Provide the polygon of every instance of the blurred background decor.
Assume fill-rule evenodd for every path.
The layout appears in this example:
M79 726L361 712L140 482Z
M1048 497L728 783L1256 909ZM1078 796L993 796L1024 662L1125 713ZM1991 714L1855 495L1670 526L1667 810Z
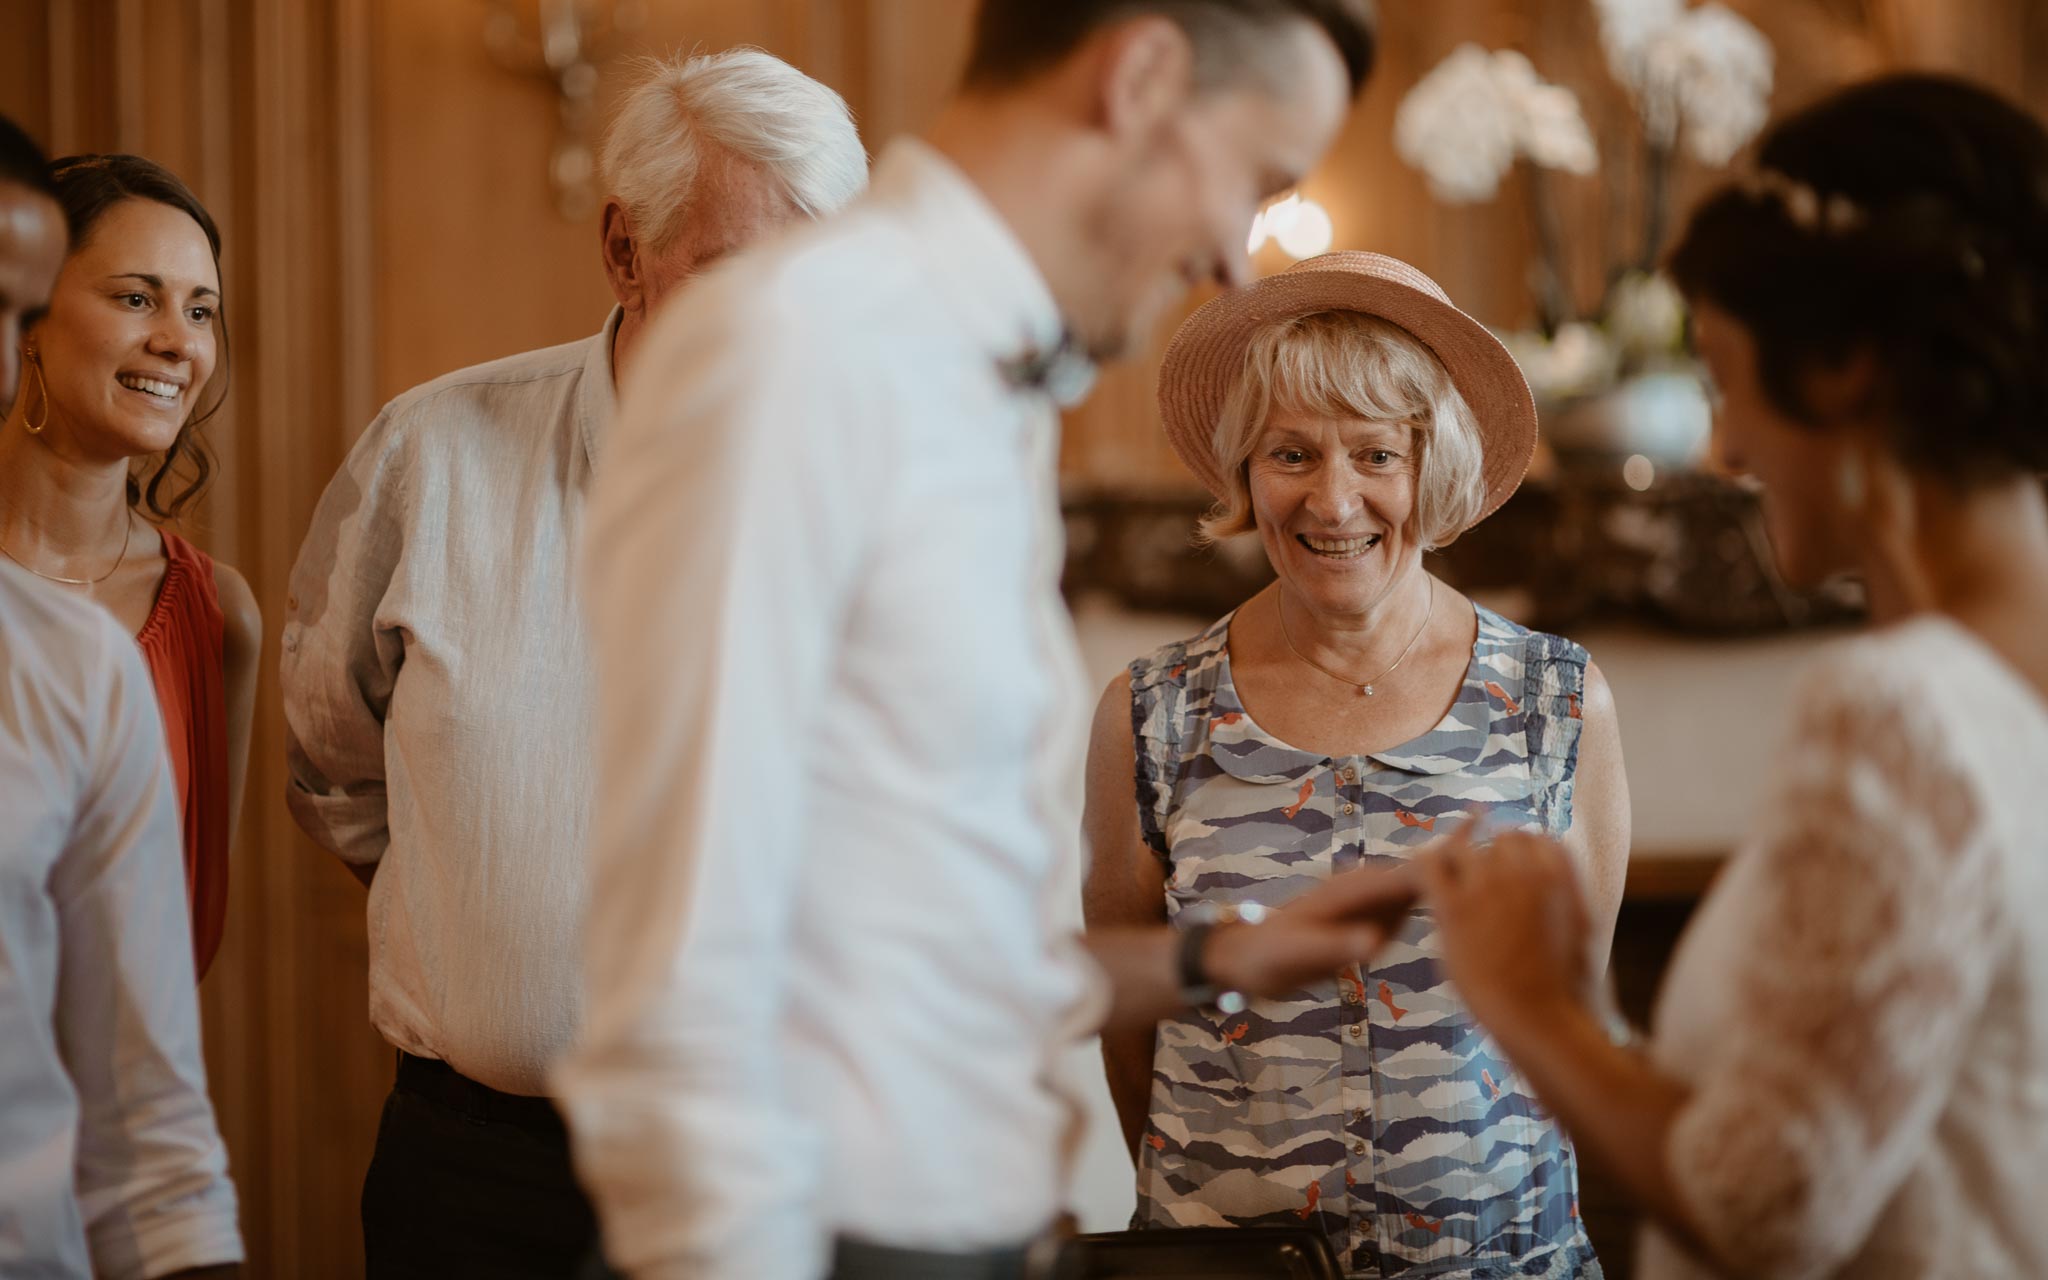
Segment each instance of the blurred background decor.
M1606 122L1599 147L1573 90L1541 79L1529 57L1463 43L1409 91L1395 117L1395 142L1404 160L1427 176L1433 196L1448 205L1492 201L1511 173L1520 178L1533 235L1528 284L1536 304L1536 324L1500 333L1529 378L1543 415L1545 441L1562 463L1607 468L1635 458L1637 477L1654 478L1642 467L1684 468L1701 459L1710 426L1710 409L1698 370L1686 354L1684 302L1657 268L1671 227L1674 167L1687 161L1711 172L1725 166L1757 135L1768 117L1775 61L1772 45L1753 24L1719 2L1688 8L1683 0L1594 0L1606 69L1630 106ZM1591 175L1599 171L1609 194L1599 235L1564 236L1551 174ZM1594 254L1602 288L1589 308L1577 304L1568 258Z
M601 64L646 22L646 0L491 0L483 25L483 40L493 59L503 68L550 83L557 98L557 132L548 165L548 175L562 217L576 221L595 213L600 198L597 154L602 123L596 111Z

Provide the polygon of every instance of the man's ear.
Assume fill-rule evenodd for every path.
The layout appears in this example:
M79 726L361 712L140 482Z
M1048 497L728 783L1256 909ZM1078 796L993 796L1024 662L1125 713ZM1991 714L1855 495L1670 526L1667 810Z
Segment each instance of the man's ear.
M1126 139L1150 138L1166 120L1183 107L1194 90L1195 57L1192 42L1180 25L1161 14L1144 14L1110 26L1098 35L1099 47L1093 63L1097 124L1113 136Z
M606 199L600 220L601 252L606 277L616 302L628 311L639 310L644 304L646 285L638 258L638 242L633 230L629 213L616 197Z

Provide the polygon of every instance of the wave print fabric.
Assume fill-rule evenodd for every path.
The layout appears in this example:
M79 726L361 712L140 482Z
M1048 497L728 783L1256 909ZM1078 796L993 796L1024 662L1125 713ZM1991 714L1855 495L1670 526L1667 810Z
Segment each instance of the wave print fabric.
M1571 1147L1443 980L1429 915L1419 911L1370 967L1227 1017L1207 1008L1158 1026L1150 1120L1140 1154L1137 1227L1310 1225L1325 1234L1352 1277L1598 1277L1602 1274L1578 1217L1576 1161ZM1399 864L1469 808L1483 809L1490 825L1561 833L1569 827L1586 652L1569 641L1523 628L1481 608L1472 660L1454 706L1433 730L1389 752L1330 759L1268 737L1244 711L1230 676L1227 616L1203 633L1131 664L1138 800L1143 838L1166 864L1169 917L1200 901L1278 905L1339 870Z

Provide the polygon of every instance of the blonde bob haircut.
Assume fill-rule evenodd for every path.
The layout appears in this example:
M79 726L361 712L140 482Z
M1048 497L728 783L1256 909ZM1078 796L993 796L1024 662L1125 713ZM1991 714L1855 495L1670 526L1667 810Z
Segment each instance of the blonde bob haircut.
M1471 411L1436 354L1406 330L1380 317L1339 309L1283 319L1258 330L1248 343L1241 377L1225 401L1210 443L1226 484L1217 504L1201 522L1199 537L1209 544L1256 530L1248 484L1248 464L1273 409L1407 424L1414 429L1417 473L1416 500L1408 532L1428 550L1447 545L1484 512L1487 491L1483 475L1483 446Z

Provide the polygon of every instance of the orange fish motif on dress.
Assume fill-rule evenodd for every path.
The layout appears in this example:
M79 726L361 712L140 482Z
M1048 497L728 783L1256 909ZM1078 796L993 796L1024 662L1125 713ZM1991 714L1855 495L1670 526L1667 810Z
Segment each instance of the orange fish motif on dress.
M1166 1144L1165 1140L1161 1135L1155 1134L1148 1134L1145 1139L1146 1143L1156 1151L1163 1151Z
M1501 702L1509 715L1519 714L1521 709L1518 703L1498 684L1492 681L1485 681L1484 686L1487 693Z
M1174 679L1180 679L1185 673L1187 668L1185 662L1172 668L1169 674L1169 678Z
M1569 694L1568 699L1568 717L1575 720L1583 720L1581 698L1576 694Z
M1361 1004L1366 1000L1366 989L1362 979L1357 973L1350 969L1339 971L1338 976L1339 982L1352 988L1351 997L1351 1002Z
M1284 816L1290 820L1295 818L1313 793L1315 784L1313 778L1303 780L1296 802L1283 810Z
M1213 718L1212 723L1212 728L1233 726L1244 719L1242 713L1233 711L1224 713Z
M1223 1034L1222 1038L1227 1043L1235 1043L1242 1040L1248 1032L1249 1024L1248 1020L1239 1024Z
M1310 1183L1307 1189L1305 1206L1296 1211L1299 1217L1305 1221L1315 1214L1320 1199L1320 1182Z
M1411 1212L1404 1215L1407 1222L1413 1227L1428 1231L1432 1234L1440 1234L1442 1229L1442 1223L1440 1219L1432 1220L1416 1213Z
M1493 1099L1498 1100L1501 1096L1501 1089L1492 1077L1489 1069L1482 1069L1482 1080L1490 1092Z
M1434 832L1436 818L1424 818L1405 810L1397 810L1397 820L1400 826Z
M1396 1022L1400 1020L1410 1011L1395 1004L1390 986L1386 981L1380 981L1378 988L1378 998Z
M1348 1190L1356 1187L1357 1181L1354 1175L1348 1168L1345 1173L1345 1184Z

